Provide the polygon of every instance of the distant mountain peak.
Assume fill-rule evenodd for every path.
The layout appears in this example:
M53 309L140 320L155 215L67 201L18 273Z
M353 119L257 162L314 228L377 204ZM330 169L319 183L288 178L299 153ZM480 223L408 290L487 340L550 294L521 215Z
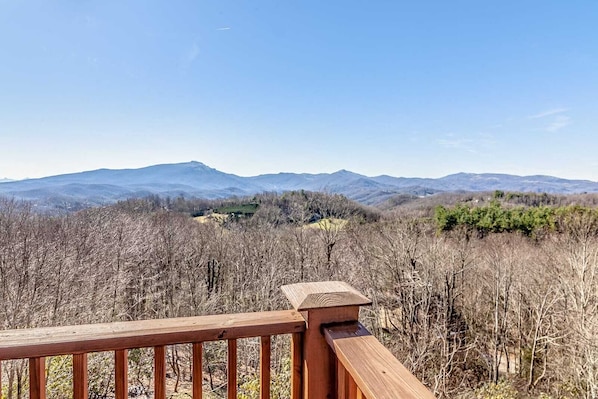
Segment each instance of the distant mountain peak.
M358 174L354 172L349 171L345 169L341 169L331 174L333 175L342 176L348 176L363 177L363 175Z
M186 163L188 165L195 167L200 167L212 169L214 168L211 168L205 164L201 162L193 160L191 161ZM186 164L184 162L183 165Z
M191 170L198 172L213 172L226 174L218 170L198 161L193 160L188 162L168 164L157 165L162 168L170 168L177 169L175 168Z
M445 178L450 178L467 177L471 177L476 175L475 173L459 172L458 173L450 174L444 177Z

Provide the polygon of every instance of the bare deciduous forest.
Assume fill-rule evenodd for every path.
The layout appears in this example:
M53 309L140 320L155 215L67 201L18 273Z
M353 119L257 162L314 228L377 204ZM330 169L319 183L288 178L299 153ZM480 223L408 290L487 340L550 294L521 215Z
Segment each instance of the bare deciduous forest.
M437 196L420 203L408 198L403 205L384 211L364 208L341 197L303 192L255 197L251 213L232 212L223 220L197 220L190 216L232 204L201 201L142 199L61 215L35 213L32 204L0 199L0 324L6 329L267 310L289 308L279 286L302 281L344 280L373 300L373 305L361 312L363 323L440 398L598 398L598 216L595 196L562 197L520 196L494 195L502 210L522 207L582 205L554 215L555 220L527 234L515 229L485 230L457 219L450 229L439 228L438 204L449 208L464 201L463 196ZM26 398L26 363L16 361L3 363L4 398ZM169 350L169 375L177 393L189 379L188 350L182 347ZM224 366L216 359L224 349L215 343L207 349L204 376L215 392ZM54 358L50 364L48 398L64 398L67 388L60 378L68 359ZM148 362L142 349L131 353L131 377L140 388L149 386ZM284 375L288 362L283 339L273 343L273 364L281 381L274 381L284 393ZM245 371L241 393L252 398L252 345L248 342L240 369ZM110 397L110 381L95 376L90 382L91 393L97 397ZM109 361L99 355L90 365L90 371L109 375ZM309 223L342 218L346 223L322 223L309 227ZM472 197L467 204L479 201Z

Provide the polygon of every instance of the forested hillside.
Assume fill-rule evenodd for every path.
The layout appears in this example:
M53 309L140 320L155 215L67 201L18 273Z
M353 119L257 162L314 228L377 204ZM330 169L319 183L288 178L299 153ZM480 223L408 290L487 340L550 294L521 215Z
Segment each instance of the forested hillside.
M278 309L288 307L279 286L302 281L345 280L374 301L362 314L365 325L440 398L598 398L598 215L594 197L555 197L563 200L525 204L523 194L493 193L474 198L466 195L440 201L410 198L382 212L358 205L341 196L298 192L225 201L142 199L58 216L36 213L30 204L0 199L0 325L5 329ZM4 398L26 397L25 362L3 362ZM179 346L169 354L169 375L181 395L189 378L187 349ZM95 377L89 386L96 397L111 396L110 362L99 356L89 363ZM205 382L217 397L219 377L223 375L222 349L216 345L206 348ZM61 372L65 366L58 360L51 362L48 398L62 398L69 389ZM141 349L130 360L136 386L149 387L150 361ZM242 394L253 398L253 347L248 342L242 363ZM284 376L288 371L287 351L274 350L273 368L279 377L273 391L284 392ZM334 218L344 223L320 223ZM207 218L216 213L225 218ZM286 345L281 339L273 347Z

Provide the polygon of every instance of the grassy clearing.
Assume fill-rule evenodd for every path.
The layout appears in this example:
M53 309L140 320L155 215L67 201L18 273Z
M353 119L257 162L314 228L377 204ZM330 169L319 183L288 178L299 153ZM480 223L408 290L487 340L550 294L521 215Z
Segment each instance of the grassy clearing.
M200 223L209 223L209 222L221 224L227 220L229 216L228 214L216 213L211 213L211 214L204 216L200 216L194 217L194 221L195 220Z

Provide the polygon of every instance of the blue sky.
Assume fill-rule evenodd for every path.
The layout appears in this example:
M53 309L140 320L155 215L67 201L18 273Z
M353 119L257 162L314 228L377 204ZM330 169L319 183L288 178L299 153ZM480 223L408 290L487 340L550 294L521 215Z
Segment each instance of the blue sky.
M521 174L545 174L598 181L598 1L509 1L362 1L218 0L208 1L94 0L0 0L0 178L36 177L101 168L129 168L197 160L223 171L245 176L279 172L332 172L342 168L368 175L438 177L457 172L491 172Z

